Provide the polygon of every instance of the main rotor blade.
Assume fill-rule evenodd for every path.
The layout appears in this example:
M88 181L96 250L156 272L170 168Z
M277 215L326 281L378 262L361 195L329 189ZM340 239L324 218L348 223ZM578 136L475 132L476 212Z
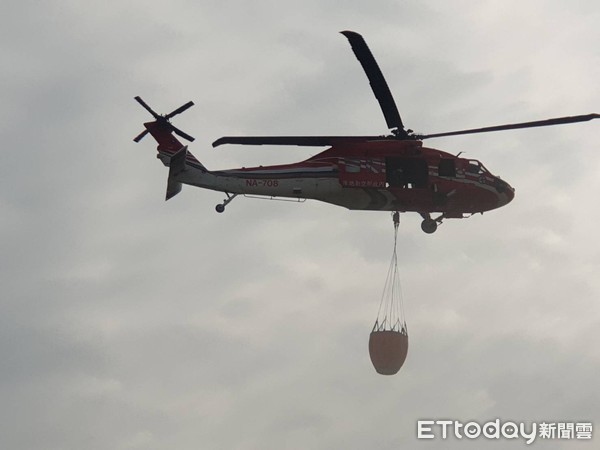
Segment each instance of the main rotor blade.
M137 96L133 98L143 107L156 119L158 119L160 116L141 99L141 97Z
M348 31L341 32L349 41L352 49L363 68L368 78L374 93L379 103L385 118L388 128L393 129L397 128L400 132L404 130L404 126L401 120L397 107L384 77L375 59L362 36L356 32Z
M448 136L471 134L507 130L515 129L539 127L581 122L587 121L600 118L600 114L592 113L592 114L555 118L537 121L510 124L472 129L422 135L414 135L418 139L423 139Z
M166 119L169 119L183 112L188 109L194 105L193 101L189 101L189 102L183 105L165 116Z
M256 145L309 146L330 146L341 143L346 143L361 142L377 140L394 140L398 138L391 136L276 136L234 137L226 136L228 137L222 137L213 142L212 146L215 147L225 144Z

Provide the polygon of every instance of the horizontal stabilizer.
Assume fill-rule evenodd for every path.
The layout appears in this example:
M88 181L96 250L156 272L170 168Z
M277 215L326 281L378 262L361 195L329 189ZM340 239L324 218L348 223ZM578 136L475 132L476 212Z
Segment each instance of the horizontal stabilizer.
M187 146L184 146L176 153L170 158L168 181L167 182L166 201L178 194L182 189L182 183L176 180L176 176L186 170Z
M182 184L181 182L177 182L169 178L167 183L167 187L166 196L165 200L168 200L178 194L182 189Z

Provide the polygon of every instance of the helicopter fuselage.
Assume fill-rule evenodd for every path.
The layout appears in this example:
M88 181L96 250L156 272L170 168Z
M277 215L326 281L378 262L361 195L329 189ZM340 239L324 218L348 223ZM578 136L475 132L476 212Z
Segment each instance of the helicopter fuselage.
M354 143L336 145L304 161L286 165L264 166L217 171L209 171L200 164L196 164L188 157L186 161L186 170L180 171L173 180L181 183L224 192L230 195L245 195L266 197L276 199L312 199L344 207L353 210L367 210L417 212L423 215L436 212L441 213L447 218L461 218L467 215L491 210L508 204L514 197L514 189L504 181L490 173L479 161L460 158L442 151L425 147L418 140L395 141L384 140L358 144ZM164 154L163 161L167 166L172 155Z

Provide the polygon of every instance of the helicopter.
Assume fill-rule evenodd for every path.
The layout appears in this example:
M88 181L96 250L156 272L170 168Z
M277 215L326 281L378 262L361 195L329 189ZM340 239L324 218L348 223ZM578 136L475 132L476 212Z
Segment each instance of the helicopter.
M158 157L169 170L166 194L166 201L180 192L183 184L223 192L227 197L216 206L216 212L223 213L230 202L239 195L296 201L315 200L355 210L369 210L419 213L423 219L421 227L425 233L433 234L444 219L464 218L505 206L513 200L516 190L500 177L494 175L478 160L464 158L439 150L423 146L423 140L431 138L556 125L587 121L599 118L600 114L590 114L430 134L417 134L405 128L388 85L374 57L362 36L354 31L342 31L367 76L391 134L376 136L224 136L213 142L213 148L224 144L329 147L322 152L304 161L290 164L211 171L201 164L174 135L193 143L194 138L173 125L170 120L195 104L191 101L165 115L159 115L138 96L133 98L153 116L154 121L144 123L145 130L133 139L138 142L149 133L157 142Z

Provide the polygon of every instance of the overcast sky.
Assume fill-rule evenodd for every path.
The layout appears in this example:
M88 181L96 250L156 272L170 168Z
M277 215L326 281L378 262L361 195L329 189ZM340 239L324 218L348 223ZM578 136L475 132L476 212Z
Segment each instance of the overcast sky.
M362 32L386 76L405 124L418 132L435 132L600 111L600 7L597 1L253 1L9 1L3 8L0 32L2 163L0 167L0 448L13 450L180 449L391 449L525 448L523 441L416 440L418 419L590 422L600 428L600 295L599 210L600 182L599 121L551 128L428 140L426 145L478 159L516 188L516 199L505 208L463 220L447 220L433 236L422 233L418 214L402 215L398 251L410 341L408 357L398 376L380 377L370 364L367 346L392 252L393 230L389 213L351 211L314 201L300 204L237 198L221 216L213 211L224 195L189 187L165 204L166 170L156 158L154 141L131 142L149 116L132 98L139 94L159 112L168 112L191 99L197 105L176 118L175 124L198 139L189 148L210 170L300 161L320 149L223 146L214 151L209 144L219 136L242 134L386 134L385 122L363 72L340 29ZM537 441L535 449L595 448L595 442Z

